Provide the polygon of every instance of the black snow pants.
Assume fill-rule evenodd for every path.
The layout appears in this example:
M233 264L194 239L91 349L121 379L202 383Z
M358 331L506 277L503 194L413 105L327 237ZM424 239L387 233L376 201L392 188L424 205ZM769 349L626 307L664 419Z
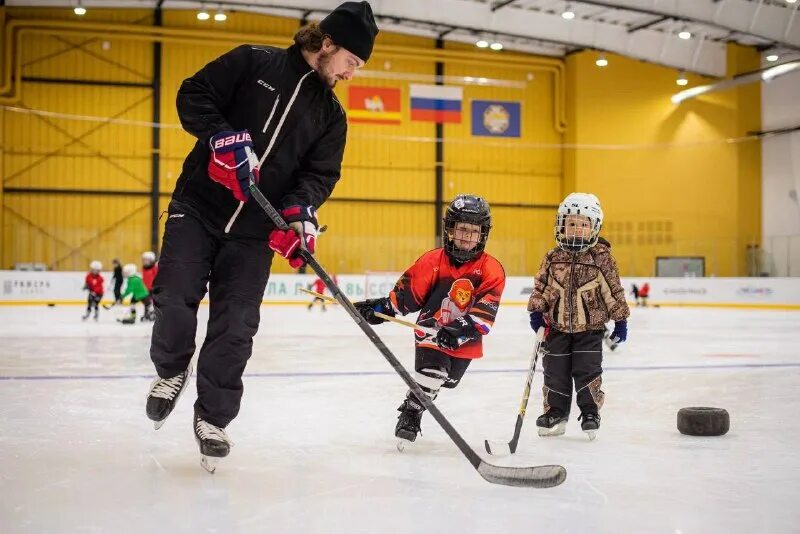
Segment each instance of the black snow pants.
M582 413L597 413L603 404L604 394L601 389L603 330L583 332L570 334L551 329L545 341L543 364L544 370L543 402L545 413L552 408L558 409L566 416L570 414L573 386L573 379L577 400L577 404Z
M174 201L170 207L162 244L158 273L154 282L153 294L155 314L150 353L158 375L162 378L175 377L187 368L195 351L198 306L209 288L210 313L206 336L198 357L197 368L197 400L194 408L200 418L216 426L225 427L237 416L243 391L242 375L252 351L252 339L259 327L260 307L270 271L273 254L266 241L236 238L210 229Z

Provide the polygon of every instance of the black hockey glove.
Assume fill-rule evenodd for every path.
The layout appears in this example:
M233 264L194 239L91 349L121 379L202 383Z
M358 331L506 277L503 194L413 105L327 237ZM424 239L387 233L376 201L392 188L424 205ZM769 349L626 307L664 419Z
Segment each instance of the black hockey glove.
M439 347L453 351L465 343L479 338L481 334L478 331L473 320L470 316L463 316L441 327L437 334L435 341Z
M355 308L364 319L370 324L377 325L385 322L386 320L375 316L375 312L377 312L394 317L395 313L394 309L390 300L387 296L382 298L365 300L354 303Z

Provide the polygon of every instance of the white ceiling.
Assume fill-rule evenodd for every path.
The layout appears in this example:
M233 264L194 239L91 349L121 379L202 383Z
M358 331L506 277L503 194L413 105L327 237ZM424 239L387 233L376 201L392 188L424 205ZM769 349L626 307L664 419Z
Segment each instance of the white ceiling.
M482 39L500 42L508 49L560 57L578 50L589 49L620 54L645 61L712 76L725 76L726 67L725 43L731 41L754 46L785 57L796 57L800 50L800 1L790 4L782 0L435 0L370 0L379 25L384 30L470 43ZM164 9L196 9L202 5L209 9L263 13L317 21L342 0L241 0L201 1L161 0ZM81 0L85 7L125 7L154 8L160 0ZM6 5L72 6L78 0L7 0ZM566 20L560 15L569 7L576 15L573 20ZM685 30L693 34L690 40L679 39L678 33Z

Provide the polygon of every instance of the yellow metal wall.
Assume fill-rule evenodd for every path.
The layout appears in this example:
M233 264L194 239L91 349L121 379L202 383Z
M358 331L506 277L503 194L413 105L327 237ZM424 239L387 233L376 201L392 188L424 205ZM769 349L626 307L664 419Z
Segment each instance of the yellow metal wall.
M561 133L554 120L559 93L554 69L536 68L536 57L524 56L514 65L492 59L513 57L447 42L446 49L464 52L480 63L446 60L445 75L483 77L515 82L521 87L464 86L463 123L444 127L444 199L460 192L482 194L493 204L494 229L487 249L501 259L510 275L530 274L537 268L544 251L552 246L553 205L572 189L597 192L608 214L605 231L626 274L650 275L656 254L706 255L714 275L741 274L744 244L759 237L760 153L756 144L668 145L737 136L758 128L760 109L757 85L712 95L674 107L668 101L675 88L675 71L614 56L607 70L596 68L592 53L575 54L566 59L567 133ZM21 114L0 108L0 169L6 191L2 191L2 267L18 262L45 262L53 269L84 269L90 259L136 261L150 241L151 142L152 91L148 88L23 82L21 107L142 122L117 124ZM409 83L429 83L365 74L351 83L400 88L403 96L403 122L397 126L350 124L342 178L331 200L320 211L321 221L330 227L321 240L319 259L334 272L399 271L434 244L435 200L435 124L410 121ZM152 80L152 42L130 39L32 35L23 43L23 76L147 84ZM159 209L165 209L184 158L195 139L176 127L175 94L182 80L235 44L221 44L210 38L208 43L162 42L161 130ZM169 28L207 29L209 37L232 31L277 37L262 44L288 45L299 21L232 12L224 24L197 21L193 11L165 11L162 24ZM494 139L471 136L470 104L475 98L522 102L522 138ZM374 55L366 70L385 74L433 75L436 69L433 57L412 57L386 48ZM151 25L152 11L90 9L88 20ZM5 8L8 18L64 19L80 25L70 10ZM433 40L383 33L377 43L433 51ZM738 72L751 68L758 55L750 49L733 48L730 62ZM13 188L115 191L115 195L14 192ZM586 144L655 145L630 149L587 148ZM336 93L347 108L347 84L340 84ZM285 262L275 261L275 272L288 272ZM580 148L561 148L564 141Z
M615 254L627 275L652 276L656 255L706 256L706 273L721 276L745 275L746 244L760 241L760 142L726 143L724 139L737 138L759 129L760 103L758 84L736 90L708 94L675 106L668 98L678 90L675 71L617 56L608 57L609 65L603 70L594 65L596 55L587 51L567 58L568 81L567 86L568 129L566 140L584 148L566 150L565 189L597 193L604 207L606 223L603 233L611 240ZM758 68L758 52L732 45L729 56L732 74ZM710 82L690 75L690 86ZM616 145L590 148L585 145Z

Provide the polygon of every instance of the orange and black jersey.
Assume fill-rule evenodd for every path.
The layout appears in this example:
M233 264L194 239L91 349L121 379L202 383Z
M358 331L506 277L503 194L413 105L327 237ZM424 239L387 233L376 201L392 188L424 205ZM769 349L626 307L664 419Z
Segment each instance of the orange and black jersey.
M469 314L481 336L462 345L455 352L440 348L429 335L416 331L415 336L416 345L440 351L455 357L470 359L482 357L482 336L488 334L495 320L505 283L505 272L500 262L485 252L472 261L462 264L454 264L440 247L424 254L401 276L389 296L394 308L403 315L419 311L417 325L436 328Z

